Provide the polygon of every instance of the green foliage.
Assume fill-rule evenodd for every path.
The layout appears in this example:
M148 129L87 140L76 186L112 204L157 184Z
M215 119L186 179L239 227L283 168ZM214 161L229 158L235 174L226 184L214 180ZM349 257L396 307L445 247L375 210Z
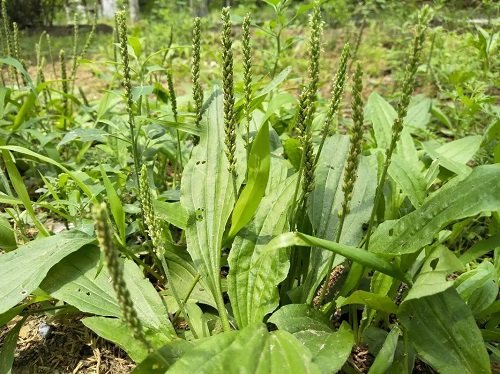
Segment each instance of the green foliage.
M406 65L394 60L393 68L404 68L400 90L393 94L370 92L373 66L365 66L363 45L354 48L358 64L351 64L347 42L326 78L322 71L323 32L322 13L333 18L331 4L315 2L295 6L289 1L268 0L261 8L273 12L274 20L251 21L224 7L220 40L214 34L210 19L176 19L170 34L161 29L161 50L139 35L140 27L128 32L123 12L118 16L120 58L104 63L99 75L109 86L97 99L76 87L81 56L74 42L71 74L61 81L45 80L40 49L37 53L37 79L31 77L12 49L0 62L6 65L5 84L0 90L0 203L4 209L0 215L0 326L20 315L48 312L43 307L57 301L57 315L80 311L86 327L125 350L138 365L133 373L198 372L286 372L307 373L356 372L352 351L367 348L373 357L369 373L411 373L418 359L439 372L490 373L498 358L500 305L497 299L500 268L500 189L498 100L487 79L498 80L497 33L487 27L474 29L463 42L474 54L473 68L447 61L435 28L427 45L425 39L432 12L427 6L418 12L413 40L395 39L393 50L409 44ZM11 372L21 319L5 336L0 355L0 372ZM307 63L281 68L304 54L297 28L307 10L311 10ZM358 9L347 7L350 12L363 15L370 33L369 12L389 10L393 5L368 2ZM356 66L350 86L351 110L344 110L342 99L351 65ZM338 71L332 82L331 98L325 98L323 85L332 70ZM179 44L193 26L192 52ZM172 4L151 11L158 17L171 17ZM241 44L232 27L242 22ZM401 61L402 52L393 51L386 54Z

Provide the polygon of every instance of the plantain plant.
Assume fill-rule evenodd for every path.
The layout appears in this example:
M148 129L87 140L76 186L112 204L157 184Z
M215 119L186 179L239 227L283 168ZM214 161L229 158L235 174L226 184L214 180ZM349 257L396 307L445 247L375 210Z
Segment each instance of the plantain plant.
M416 142L418 130L428 124L429 100L411 100L432 9L426 6L420 10L397 109L375 92L363 103L363 68L357 63L351 80L348 76L349 44L344 45L325 116L317 113L322 26L320 5L315 2L310 20L308 81L295 101L277 92L290 71L289 67L277 75L279 52L269 84L252 77L249 16L243 21L243 90L237 91L230 9L222 9L222 86L203 93L200 59L201 20L194 20L191 115L179 115L171 72L161 67L154 71L167 72L168 92L157 85L143 86L147 61L139 65L140 90L135 92L128 59L130 49L139 58L140 44L128 38L123 14L118 17L127 117L130 136L122 147L132 156L125 164L135 176L140 209L134 216L144 234L139 245L128 241L126 213L132 209L119 194L127 184L107 175L116 173L103 164L86 178L61 163L17 145L0 144L8 176L15 191L0 195L0 202L24 206L43 236L20 246L1 220L2 242L10 245L0 257L0 273L5 281L0 291L0 326L26 311L32 303L59 299L60 314L79 309L85 326L124 349L138 364L133 373L240 372L273 373L360 372L351 353L366 346L373 357L370 373L411 373L419 359L441 373L489 373L498 351L498 249L491 261L482 256L500 243L494 224L500 210L500 168L497 164L472 167L466 164L482 143L476 136L433 147ZM81 214L92 209L95 228L87 221L62 234L51 235L37 219L33 206L50 207L30 200L12 155L26 155L48 163L64 172L82 196ZM179 191L173 185L168 196L157 190L155 182L163 177L166 164L163 157L149 157L144 149L156 139L167 139L175 152L168 158L183 167ZM490 237L458 251L452 249L458 235L474 218L492 221ZM343 133L334 128L347 82L351 82L352 125ZM0 368L10 370L22 320L10 331L0 353ZM282 100L295 103L295 115L287 131L280 132L273 120ZM149 136L146 124L171 127L172 133ZM159 96L158 107L148 105L148 92ZM148 109L157 114L169 110L169 121L149 115ZM189 148L188 162L182 163L181 147ZM2 60L22 72L21 64ZM114 122L96 113L110 128ZM101 184L91 182L94 174Z

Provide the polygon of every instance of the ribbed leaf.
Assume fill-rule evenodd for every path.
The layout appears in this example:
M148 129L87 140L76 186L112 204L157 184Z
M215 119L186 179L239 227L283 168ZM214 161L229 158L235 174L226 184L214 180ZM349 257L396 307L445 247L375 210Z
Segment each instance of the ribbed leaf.
M279 300L277 285L286 278L289 266L288 252L283 248L267 256L261 256L261 251L273 236L278 235L288 228L287 213L296 182L296 177L290 177L281 183L278 187L263 198L253 219L237 236L234 241L228 260L230 268L228 279L228 292L235 318L240 328L244 327L253 322L261 322L266 314L270 313L277 307Z
M218 304L219 312L223 312L221 283L220 278L222 237L233 208L236 196L235 195L244 175L244 169L237 169L238 181L233 182L233 178L229 170L229 164L225 154L223 112L223 100L220 90L215 90L203 122L200 143L193 149L192 156L184 170L181 187L181 194L180 199L189 216L188 224L185 231L188 251L202 277L206 279L209 288ZM238 164L243 164L241 158Z
M339 220L338 212L341 211L341 204L344 198L342 189L344 169L349 149L349 136L336 136L327 139L319 159L315 179L315 188L311 194L309 215L316 237L328 240L335 240L337 235ZM376 184L376 174L362 159L360 165L351 203L351 211L345 220L340 241L340 243L357 246L363 235L362 225L368 221L373 203ZM328 263L334 253L317 248L312 248L310 259L310 268L303 286L302 302L310 303L314 297L321 280L326 276ZM342 256L337 256L334 263L334 267L345 259Z
M427 188L425 179L418 169L415 168L412 163L409 163L404 159L396 154L395 153L392 157L390 166L388 170L390 176L408 197L415 208L420 207L426 198L426 192Z
M378 253L401 255L415 252L431 242L436 234L444 227L453 221L475 215L485 211L493 211L500 210L500 164L477 166L469 176L448 188L444 188L429 199L418 209L396 221L387 221L380 225L374 233L371 244L371 251Z
M319 367L312 362L312 356L310 351L290 333L283 331L276 331L269 333L265 324L260 323L250 325L240 331L233 331L217 335L189 350L167 371L172 374L197 373L261 373L265 374L302 373L320 373Z
M0 272L2 279L2 285L0 288L0 314L5 312L28 296L31 292L37 288L48 272L51 268L65 257L85 245L95 241L93 237L78 231L69 231L58 235L32 241L20 247L14 251L0 255Z
M486 374L491 373L489 358L479 329L470 310L454 288L449 288L442 292L419 298L412 298L403 302L400 307L398 315L399 320L408 332L409 340L421 358L440 373L447 374L463 373L468 374Z
M291 304L283 307L270 317L269 321L277 326L280 330L284 330L292 334L308 348L313 355L312 361L318 365L323 373L327 374L338 372L346 362L350 354L355 342L353 333L349 325L345 321L335 333L331 328L331 323L323 313L305 304Z
M392 136L392 127L394 120L397 116L397 114L393 107L381 96L374 91L368 98L366 110L365 119L370 120L372 123L377 147L385 149L389 146Z
M40 286L44 291L56 298L76 307L83 312L106 316L121 317L122 313L115 295L111 282L109 282L110 276L106 268L102 269L96 277L100 255L98 247L88 246L64 259L51 270ZM123 263L124 278L138 316L144 326L161 331L168 340L176 337L175 331L167 315L167 311L160 297L149 280L145 278L140 268L132 261L127 259Z

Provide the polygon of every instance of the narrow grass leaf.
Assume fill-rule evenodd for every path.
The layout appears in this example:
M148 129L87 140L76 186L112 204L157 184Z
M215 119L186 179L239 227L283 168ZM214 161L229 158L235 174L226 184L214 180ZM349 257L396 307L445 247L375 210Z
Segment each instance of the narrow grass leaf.
M12 155L9 151L2 149L2 153L5 165L7 169L8 174L12 184L18 196L21 200L25 208L33 222L36 227L39 231L42 236L46 237L50 235L47 229L43 225L37 217L34 210L31 200L23 180L16 166Z
M106 173L103 168L102 164L99 166L103 180L104 185L106 189L106 193L108 198L111 211L113 217L116 225L118 229L120 241L122 245L126 245L126 221L125 212L121 201Z
M272 252L281 248L285 248L293 246L318 247L333 252L360 264L364 266L391 276L411 285L413 283L398 268L375 254L359 248L317 238L312 236L297 232L291 233L282 234L274 238L263 248L261 256L267 256Z
M12 367L14 360L14 356L18 338L20 330L25 321L27 317L23 317L5 336L0 351L0 373L7 374L13 374Z
M236 203L232 215L232 221L230 230L228 234L229 239L233 238L239 230L245 226L250 221L257 209L265 193L269 177L270 167L269 127L267 124L263 124L257 134L252 144L252 148L248 160L248 173L247 182Z
M389 333L382 347L376 357L367 374L371 374L386 373L390 369L394 360L395 353L397 348L400 329L396 326L394 326Z

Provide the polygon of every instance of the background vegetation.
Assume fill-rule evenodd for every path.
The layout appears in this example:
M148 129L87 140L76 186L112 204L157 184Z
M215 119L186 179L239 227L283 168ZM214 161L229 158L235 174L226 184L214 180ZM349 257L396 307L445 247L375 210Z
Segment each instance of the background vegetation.
M121 347L137 365L133 373L246 371L251 372L489 373L499 370L500 304L498 289L500 269L500 145L498 29L499 5L488 1L436 1L430 6L418 1L258 1L227 1L141 2L141 20L131 25L122 11L111 20L99 20L90 1L87 8L66 7L62 1L26 2L23 17L11 1L2 1L0 116L0 326L0 373L21 371L17 345L22 327L42 316L38 338L50 342L53 325L68 325L70 319ZM35 361L25 364L28 372L62 369Z

